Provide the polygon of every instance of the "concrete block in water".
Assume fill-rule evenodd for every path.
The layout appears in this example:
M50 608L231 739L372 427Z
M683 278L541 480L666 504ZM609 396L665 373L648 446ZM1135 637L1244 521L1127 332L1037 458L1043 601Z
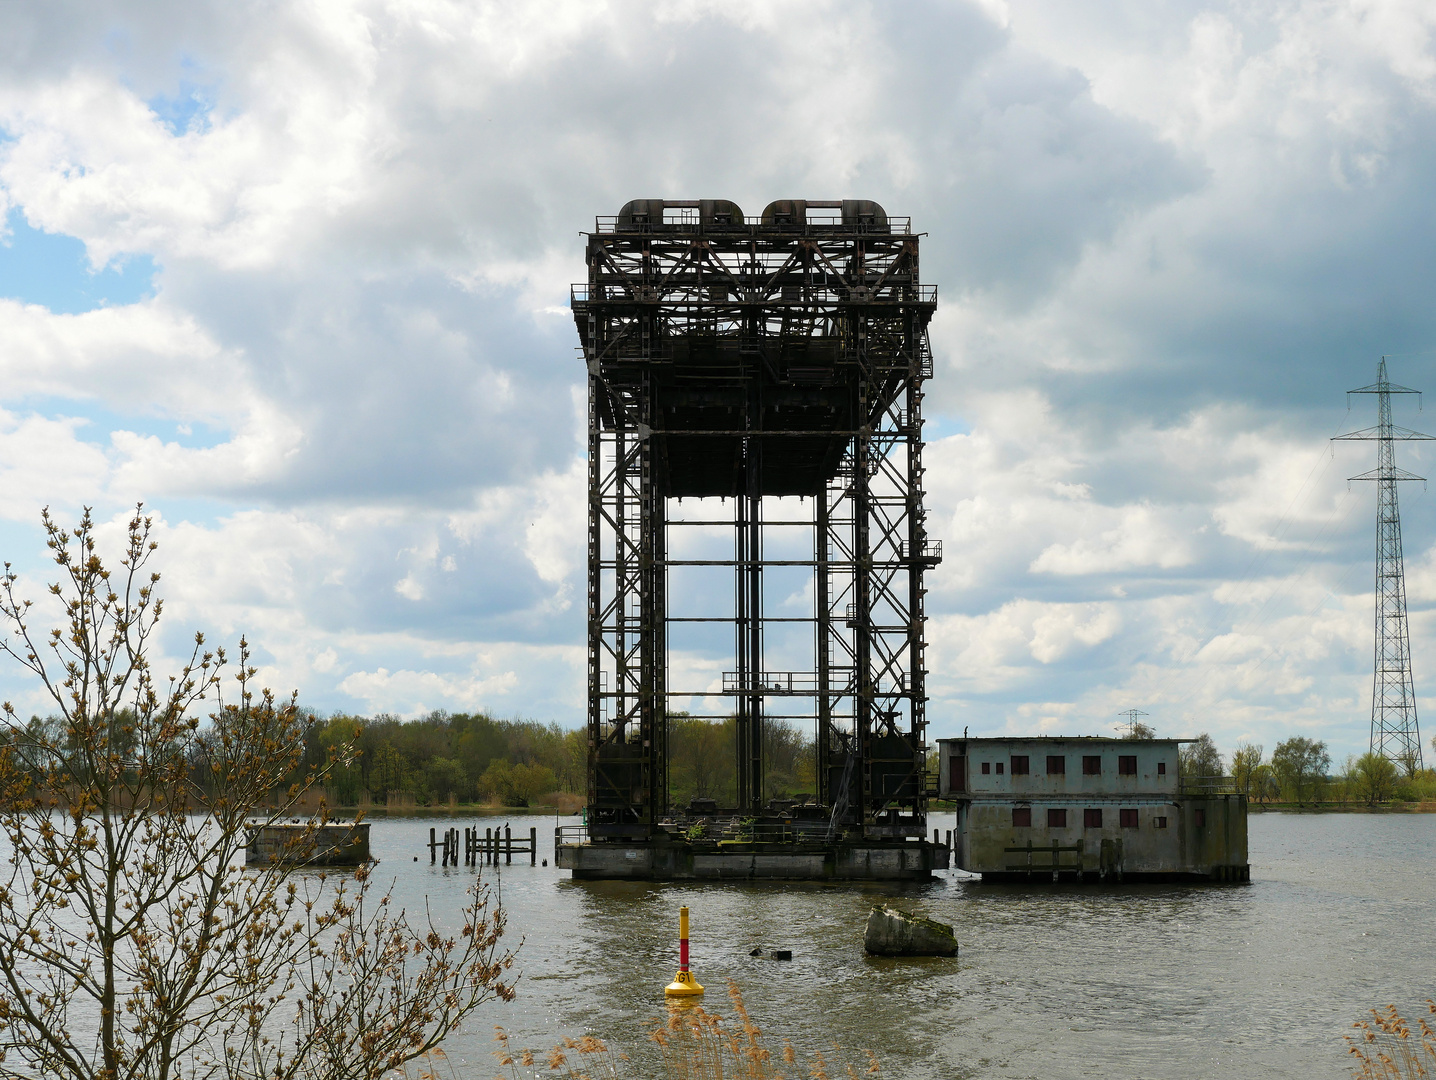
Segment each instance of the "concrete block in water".
M886 905L872 908L866 927L864 942L868 954L893 956L906 955L956 956L959 951L952 926L895 909Z

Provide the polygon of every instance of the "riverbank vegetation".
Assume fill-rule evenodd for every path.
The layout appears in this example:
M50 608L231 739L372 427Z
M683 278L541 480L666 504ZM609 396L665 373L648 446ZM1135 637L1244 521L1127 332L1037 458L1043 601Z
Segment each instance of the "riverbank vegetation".
M801 1080L835 1080L882 1073L878 1060L870 1050L854 1057L835 1044L826 1052L815 1052L802 1061L790 1040L775 1054L765 1043L762 1032L749 1013L737 983L728 980L728 993L735 1015L731 1022L697 1004L669 1004L667 1017L650 1019L646 1041L656 1047L664 1080ZM513 1048L503 1028L497 1029L495 1057L513 1080L525 1080L542 1075L575 1078L621 1078L656 1075L648 1068L637 1068L629 1056L595 1037L569 1038L547 1052Z
M1354 1076L1362 1080L1414 1080L1436 1076L1436 1034L1425 1017L1418 1017L1414 1025L1400 1014L1394 1005L1382 1010L1370 1010L1371 1019L1356 1022L1353 1026L1357 1034L1345 1036L1349 1052L1355 1060ZM1436 1013L1436 1002L1426 999L1428 1015Z
M1335 772L1326 743L1297 736L1279 743L1268 759L1261 744L1240 743L1227 761L1205 734L1180 752L1182 775L1223 775L1228 769L1236 791L1247 796L1253 808L1309 810L1406 810L1411 809L1436 810L1436 770L1402 766L1374 753L1349 756Z
M331 795L337 805L411 803L416 806L443 806L449 803L520 807L546 805L571 808L586 790L586 732L527 720L435 711L422 718L404 720L386 715L369 718L341 714L314 720L308 744L313 763L331 766ZM736 720L700 721L680 713L669 718L671 802L681 806L698 797L730 806L736 798ZM768 767L767 788L772 797L785 798L815 790L815 755L812 739L787 724L771 723L764 727L764 754ZM335 761L330 748L350 745L359 752L351 758Z

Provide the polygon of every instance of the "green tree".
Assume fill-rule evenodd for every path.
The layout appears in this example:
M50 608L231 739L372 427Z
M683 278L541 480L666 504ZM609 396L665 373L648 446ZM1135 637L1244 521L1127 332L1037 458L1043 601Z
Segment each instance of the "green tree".
M405 757L395 746L387 742L380 745L374 753L370 762L369 779L371 793L376 800L384 801L390 793L404 792L412 790L412 775Z
M689 718L685 713L669 717L670 777L670 795L674 806L686 806L692 799L711 799L730 807L736 800L736 721L732 716L719 721Z
M333 717L319 729L319 738L326 751L326 759L331 787L338 805L354 805L358 801L363 782L363 772L354 750L362 730L362 724L355 718L341 715Z
M816 750L814 741L797 728L780 721L767 721L763 726L762 740L765 769L765 796L772 798L789 798L797 794L813 794L816 783Z
M462 763L455 759L441 756L433 756L425 765L427 785L432 795L439 800L447 800L451 792L462 797L467 794L468 778Z
M1224 761L1210 736L1204 732L1183 746L1179 752L1179 773L1186 778L1217 777L1224 775Z
M1277 798L1280 794L1279 785L1274 770L1269 763L1258 764L1252 771L1251 784L1252 797L1262 804Z
M1351 774L1357 795L1365 799L1369 807L1392 798L1399 775L1395 764L1383 756L1369 752L1355 762Z
M554 790L554 774L547 766L521 763L511 765L507 760L499 759L492 762L479 781L480 791L487 796L496 798L505 806L526 807L537 801L540 796Z
M163 607L147 565L156 546L139 511L130 522L120 567L113 574L96 551L95 526L87 509L76 529L64 530L45 513L43 521L59 579L49 590L63 607L64 625L45 633L32 626L32 603L16 595L17 577L7 563L0 584L0 649L33 677L56 711L54 723L35 727L4 705L0 754L0 823L10 850L0 878L0 1061L5 1075L87 1080L363 1078L377 1080L433 1048L485 999L513 997L506 975L513 957L498 948L505 918L479 887L461 917L462 933L442 932L425 920L416 927L371 891L368 867L351 876L296 874L293 860L242 866L250 825L284 821L327 776L323 765L289 782L309 753L310 716L255 685L248 646L242 638L234 680L222 680L227 658L197 634L189 658L170 679L153 673L150 657ZM312 844L324 815L297 831L295 852Z
M1256 778L1255 774L1263 760L1263 747L1258 744L1239 744L1233 754L1231 766L1236 790L1249 799L1253 798Z
M1321 781L1330 767L1330 757L1325 743L1301 737L1293 737L1278 744L1272 756L1272 768L1284 796L1302 806L1317 795Z

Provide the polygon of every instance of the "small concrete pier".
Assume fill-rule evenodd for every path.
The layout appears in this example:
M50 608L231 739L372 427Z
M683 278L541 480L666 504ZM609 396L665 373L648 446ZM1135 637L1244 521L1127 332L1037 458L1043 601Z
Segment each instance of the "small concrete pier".
M246 864L251 866L275 863L309 866L358 866L371 861L369 823L340 822L323 825L299 823L254 825L249 828L246 849Z

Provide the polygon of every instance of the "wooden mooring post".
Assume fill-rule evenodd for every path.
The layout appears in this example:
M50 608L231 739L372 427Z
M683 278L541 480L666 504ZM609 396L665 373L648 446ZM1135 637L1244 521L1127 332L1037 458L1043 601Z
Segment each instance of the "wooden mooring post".
M435 828L431 828L428 844L432 865L438 862L444 866L459 866L461 851L464 866L499 865L501 855L505 864L512 864L514 854L530 854L530 866L537 866L537 827L531 827L526 841L521 835L515 842L510 826L506 825L501 829L496 827L486 828L481 836L477 826L465 827L461 833L457 827L444 830L441 838Z

